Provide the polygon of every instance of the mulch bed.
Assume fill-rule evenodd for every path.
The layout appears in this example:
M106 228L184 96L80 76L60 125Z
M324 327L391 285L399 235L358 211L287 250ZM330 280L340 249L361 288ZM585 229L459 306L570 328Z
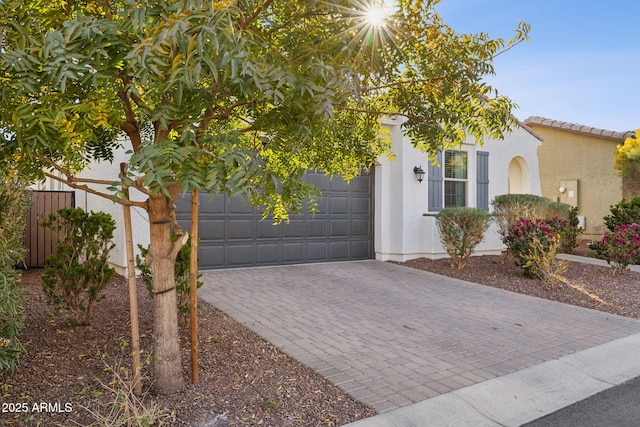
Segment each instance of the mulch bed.
M155 405L167 415L164 425L184 426L322 426L343 425L375 414L374 410L354 400L322 377L285 354L223 313L200 301L199 320L199 385L191 384L189 327L182 327L183 369L187 386L182 392L171 396L158 396L149 390L144 401L147 409ZM22 280L25 291L26 325L21 334L21 340L29 352L20 358L16 374L0 376L0 392L3 411L0 415L0 425L23 426L105 426L106 422L91 414L90 410L105 415L110 411L103 405L113 401L112 388L125 390L132 379L128 288L124 277L116 276L105 291L105 300L97 302L91 326L74 326L67 322L64 314L53 316L45 302L40 283L41 270L34 269L24 272ZM145 389L149 387L150 365L150 352L152 348L152 303L143 284L138 282L139 317ZM126 381L124 386L117 381L114 371Z

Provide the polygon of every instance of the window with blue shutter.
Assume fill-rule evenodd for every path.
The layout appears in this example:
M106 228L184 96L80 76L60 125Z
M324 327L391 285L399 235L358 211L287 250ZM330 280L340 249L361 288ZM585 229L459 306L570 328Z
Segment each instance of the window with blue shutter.
M443 171L441 166L442 164L442 152L438 152L436 156L437 164L429 163L428 170L428 212L439 212L443 206Z
M476 177L477 207L489 212L489 152L477 151L476 172L477 170Z

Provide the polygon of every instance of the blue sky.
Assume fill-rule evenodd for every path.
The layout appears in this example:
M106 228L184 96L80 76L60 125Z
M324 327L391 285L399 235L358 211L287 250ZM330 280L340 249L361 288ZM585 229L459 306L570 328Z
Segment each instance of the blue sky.
M640 0L612 0L608 1L578 0L442 0L436 7L445 22L459 33L487 32L492 38L510 39L519 19L531 24L530 42L521 44L495 60L496 75L486 79L502 93L508 96L521 107L513 113L521 121L530 116L539 116L617 131L640 129Z

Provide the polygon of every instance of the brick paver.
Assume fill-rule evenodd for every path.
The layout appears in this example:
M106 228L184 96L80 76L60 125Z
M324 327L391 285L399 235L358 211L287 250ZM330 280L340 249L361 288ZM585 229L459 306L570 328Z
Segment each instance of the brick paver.
M640 332L640 321L477 285L397 265L376 261L351 262L210 271L203 274L204 285L200 290L201 297L259 334L281 350L313 369L357 399L381 412L416 402L633 334Z

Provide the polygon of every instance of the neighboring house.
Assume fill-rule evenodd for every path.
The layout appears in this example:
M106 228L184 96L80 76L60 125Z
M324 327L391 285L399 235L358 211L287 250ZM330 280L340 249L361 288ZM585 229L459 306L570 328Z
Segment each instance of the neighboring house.
M634 132L619 132L594 128L587 126L539 117L530 117L523 122L544 138L538 152L542 195L552 200L566 203L578 208L584 230L582 238L599 241L604 230L603 217L609 214L610 208L624 197L631 197L628 191L625 195L623 181L614 168L615 150L618 144L623 144L626 137L632 136Z
M537 151L542 139L524 125L517 127L504 141L488 140L481 146L470 141L458 149L440 153L438 157L441 167L431 164L426 154L414 148L410 140L401 134L401 120L389 120L384 123L391 131L395 160L381 159L377 165L348 183L339 178L332 179L320 173L307 173L307 179L319 186L323 193L317 213L292 215L289 222L274 226L270 220L262 220L260 210L246 205L239 197L200 195L200 236L200 268L204 269L364 259L396 260L401 261L419 257L443 257L447 254L441 245L434 217L443 207L456 206L480 207L489 211L491 200L497 195L509 193L523 193L540 194ZM112 214L117 221L116 247L110 260L120 268L126 265L121 206L79 190L75 205L90 210L103 210ZM103 179L117 179L118 163L124 159L124 153L118 152L113 165L103 164L92 165L83 175ZM137 243L149 244L148 221L145 212L134 208L134 238ZM504 248L493 225L476 253L498 253ZM177 215L180 225L188 229L190 225L190 196L177 200ZM418 181L413 167L421 167L426 172L423 181ZM56 190L65 187L53 184Z

